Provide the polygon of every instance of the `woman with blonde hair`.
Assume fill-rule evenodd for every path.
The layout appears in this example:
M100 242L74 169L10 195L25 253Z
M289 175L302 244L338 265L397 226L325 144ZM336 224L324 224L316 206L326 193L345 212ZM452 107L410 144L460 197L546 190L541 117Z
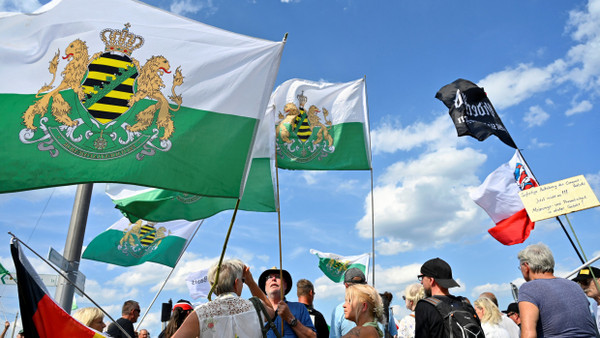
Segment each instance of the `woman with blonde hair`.
M409 285L405 288L403 298L406 304L406 308L412 312L402 319L399 324L398 333L398 337L403 338L415 338L415 316L414 312L416 305L418 301L425 298L424 286L419 283L415 283Z
M72 316L79 321L85 325L97 331L102 332L106 325L103 320L104 318L104 313L99 309L95 307L89 307L85 308L82 308L76 311Z
M354 284L349 286L346 290L345 302L343 306L345 318L356 323L355 327L342 337L363 337L374 338L383 337L383 333L377 323L382 321L384 316L384 311L381 297L375 288L366 284Z
M484 332L486 338L510 338L508 331L499 325L502 319L502 314L498 308L489 298L485 297L481 297L474 302L474 307L476 312L480 319L482 328Z

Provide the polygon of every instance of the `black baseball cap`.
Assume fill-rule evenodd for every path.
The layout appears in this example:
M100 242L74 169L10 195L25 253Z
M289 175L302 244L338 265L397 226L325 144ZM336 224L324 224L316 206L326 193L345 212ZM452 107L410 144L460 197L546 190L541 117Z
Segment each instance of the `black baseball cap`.
M594 276L597 278L600 278L600 269L593 267L590 267L592 266L581 269L578 273L578 275L572 280L575 282L582 282L592 278ZM593 272L593 276L592 275Z
M514 302L516 303L510 303L505 311L501 311L506 314L511 313L519 313L519 310L518 303Z
M460 287L460 285L454 280L452 276L452 272L451 268L449 264L443 260L439 258L435 258L429 260L423 264L420 270L421 274L425 276L434 278L437 284L444 288Z

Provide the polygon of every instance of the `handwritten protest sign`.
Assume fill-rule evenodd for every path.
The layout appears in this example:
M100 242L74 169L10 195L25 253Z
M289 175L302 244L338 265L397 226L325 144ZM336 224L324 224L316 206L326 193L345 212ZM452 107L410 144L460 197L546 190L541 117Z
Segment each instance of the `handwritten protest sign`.
M529 189L521 191L519 195L524 205L531 220L535 222L561 215L594 207L600 206L600 203L583 175L579 175L574 177Z

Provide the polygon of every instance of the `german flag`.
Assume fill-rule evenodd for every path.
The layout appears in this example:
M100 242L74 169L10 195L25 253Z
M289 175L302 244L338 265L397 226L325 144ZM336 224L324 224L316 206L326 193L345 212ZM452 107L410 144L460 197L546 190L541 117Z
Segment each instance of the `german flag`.
M15 266L17 275L18 294L24 332L25 337L38 337L45 338L64 337L103 338L105 336L94 330L87 327L72 317L67 313L49 296L46 288L38 275L22 252L17 240L14 237L11 242L11 251Z

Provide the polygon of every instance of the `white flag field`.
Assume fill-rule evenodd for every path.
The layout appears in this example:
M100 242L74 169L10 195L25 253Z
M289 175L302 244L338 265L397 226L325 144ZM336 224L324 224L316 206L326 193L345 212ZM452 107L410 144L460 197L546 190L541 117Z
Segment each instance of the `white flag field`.
M211 287L208 281L208 269L202 269L202 270L190 273L185 279L190 295L194 300L202 297L207 298Z

